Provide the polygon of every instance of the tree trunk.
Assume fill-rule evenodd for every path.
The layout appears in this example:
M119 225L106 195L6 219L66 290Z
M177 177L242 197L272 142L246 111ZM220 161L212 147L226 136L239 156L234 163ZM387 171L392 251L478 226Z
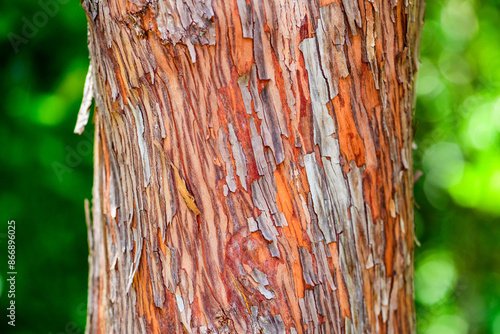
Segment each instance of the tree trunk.
M82 133L93 96L95 100L95 165L92 218L89 223L90 263L88 333L415 333L413 291L412 116L419 33L423 15L423 0L406 1L296 0L150 0L110 1L85 0L83 4L88 17L91 64L76 132Z

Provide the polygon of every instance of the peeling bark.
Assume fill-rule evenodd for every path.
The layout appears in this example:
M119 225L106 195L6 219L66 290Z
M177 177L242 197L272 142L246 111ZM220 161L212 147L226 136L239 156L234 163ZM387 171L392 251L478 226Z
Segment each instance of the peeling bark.
M288 1L152 0L106 1L86 0L82 3L88 17L91 66L76 130L80 134L87 121L91 98L95 96L95 142L92 220L89 224L90 258L88 333L415 333L413 293L412 114L419 37L423 16L423 0L406 1L292 0Z

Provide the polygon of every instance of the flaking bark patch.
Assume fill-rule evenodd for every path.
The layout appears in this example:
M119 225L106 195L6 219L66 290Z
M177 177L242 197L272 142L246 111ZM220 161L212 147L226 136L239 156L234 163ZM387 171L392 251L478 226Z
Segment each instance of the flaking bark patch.
M202 211L200 211L195 203L195 199L188 190L186 184L186 183L181 177L179 173L177 168L171 163L170 165L172 168L174 172L174 176L177 188L180 194L184 200L189 209L196 215L200 215Z

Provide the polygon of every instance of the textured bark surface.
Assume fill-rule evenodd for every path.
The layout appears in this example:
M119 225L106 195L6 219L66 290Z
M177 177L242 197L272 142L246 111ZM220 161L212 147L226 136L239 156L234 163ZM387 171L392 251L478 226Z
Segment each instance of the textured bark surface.
M423 0L262 0L124 0L85 0L83 4L88 16L91 65L76 132L83 131L92 95L95 100L95 167L92 214L89 226L90 254L89 306L87 331L91 333L411 333L415 331L413 295L412 123L414 78L417 66L418 39L423 13Z

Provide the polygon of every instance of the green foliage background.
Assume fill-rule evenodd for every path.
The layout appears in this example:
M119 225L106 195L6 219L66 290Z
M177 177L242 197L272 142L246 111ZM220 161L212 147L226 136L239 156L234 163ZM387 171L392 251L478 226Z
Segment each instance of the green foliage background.
M50 15L43 16L47 11L39 2L30 0L2 1L0 13L0 61L2 68L0 79L0 140L1 144L0 165L0 255L0 333L84 333L87 291L87 238L83 207L83 198L90 198L92 182L91 126L87 126L83 136L73 134L88 63L86 40L86 18L77 0L43 0L57 5ZM429 0L421 47L421 58L416 115L415 169L424 173L415 186L417 238L422 245L416 249L416 295L419 332L429 334L468 333L500 333L500 231L497 227L500 214L500 4L499 0ZM16 220L17 270L16 293L16 328L7 326L6 261L7 220ZM24 40L17 47L12 46L13 33ZM26 22L35 23L35 31L25 30Z

